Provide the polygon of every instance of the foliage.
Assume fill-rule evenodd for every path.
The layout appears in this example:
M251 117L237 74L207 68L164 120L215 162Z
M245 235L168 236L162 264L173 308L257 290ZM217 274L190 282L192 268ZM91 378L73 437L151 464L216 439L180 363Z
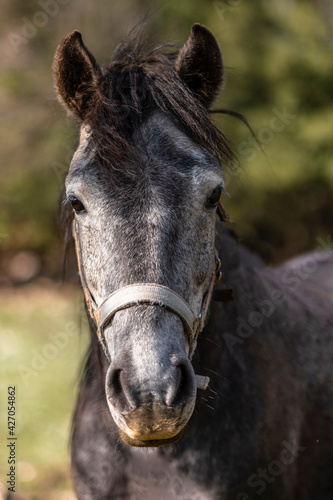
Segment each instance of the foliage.
M220 116L217 121L231 139L239 158L241 169L227 173L228 187L233 199L224 201L235 221L236 230L243 241L262 254L268 261L275 262L315 246L315 232L324 237L331 232L332 195L333 163L332 157L333 91L331 80L333 65L332 11L327 2L260 0L249 2L242 0L227 0L207 2L186 0L182 2L158 2L147 21L147 32L157 40L170 40L180 44L187 38L191 23L198 21L208 26L220 40L226 67L226 83L224 92L216 106L237 110L246 116L256 132L265 154L261 152L246 128L232 117ZM150 3L142 0L126 0L120 4L84 2L44 2L56 10L48 16L46 25L37 29L33 37L15 45L12 34L23 35L26 22L37 23L42 3L33 1L17 4L5 0L6 7L2 21L2 58L4 62L0 85L0 99L3 110L0 121L2 166L0 234L8 236L1 240L3 250L10 252L25 249L34 250L42 254L49 253L56 243L56 221L57 203L62 181L77 140L76 133L55 100L51 80L52 57L57 44L64 35L75 28L81 31L87 44L100 62L106 61L117 41L139 19L149 12ZM318 196L322 209L315 209L305 201ZM265 252L260 241L272 248L270 253ZM277 119L285 113L290 118Z

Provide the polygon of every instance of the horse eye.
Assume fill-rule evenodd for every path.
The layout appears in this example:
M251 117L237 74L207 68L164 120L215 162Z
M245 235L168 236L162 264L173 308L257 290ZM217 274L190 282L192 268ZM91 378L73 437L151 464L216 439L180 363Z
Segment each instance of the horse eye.
M70 200L72 207L76 213L80 213L86 210L85 209L85 208L81 201L76 198L77 197L72 197Z
M216 207L219 201L222 191L222 186L217 186L212 192L207 199L207 207L210 208Z

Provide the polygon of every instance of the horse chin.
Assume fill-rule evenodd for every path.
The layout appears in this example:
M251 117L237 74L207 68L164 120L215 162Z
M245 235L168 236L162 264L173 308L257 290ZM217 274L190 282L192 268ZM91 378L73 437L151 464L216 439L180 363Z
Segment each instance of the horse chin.
M195 398L192 398L183 408L161 407L158 403L145 404L127 413L120 414L108 401L111 414L116 425L121 439L125 443L130 446L137 447L158 447L168 445L177 442L182 436L185 428L193 412L195 404Z
M144 439L134 438L130 437L127 433L118 428L119 435L123 442L128 445L134 447L159 447L169 445L175 443L180 440L183 434L184 429L175 435L171 437L166 438L150 439Z

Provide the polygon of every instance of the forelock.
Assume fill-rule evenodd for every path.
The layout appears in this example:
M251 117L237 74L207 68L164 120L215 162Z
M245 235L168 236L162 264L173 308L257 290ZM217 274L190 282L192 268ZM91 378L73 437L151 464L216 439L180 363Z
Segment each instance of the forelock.
M174 54L163 53L161 47L153 48L143 43L139 36L133 35L117 48L109 64L105 67L98 91L84 122L91 130L91 146L98 164L105 166L116 173L121 165L123 175L136 174L131 158L135 157L136 151L134 140L134 133L155 111L160 111L193 141L219 156L223 164L232 164L234 157L228 142L223 133L212 123L209 113L202 103L182 81L173 66ZM122 169L126 163L126 172ZM115 174L114 181L118 180Z

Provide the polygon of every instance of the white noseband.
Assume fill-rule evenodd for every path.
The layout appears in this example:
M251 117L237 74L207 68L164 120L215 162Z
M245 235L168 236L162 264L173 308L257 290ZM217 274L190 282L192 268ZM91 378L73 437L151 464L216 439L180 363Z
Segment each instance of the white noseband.
M159 305L167 308L179 316L189 334L194 335L199 326L201 318L201 314L195 315L185 300L179 295L168 287L153 283L140 283L125 286L111 294L93 313L96 323L100 329L111 320L115 313L123 309L143 303L154 305Z

